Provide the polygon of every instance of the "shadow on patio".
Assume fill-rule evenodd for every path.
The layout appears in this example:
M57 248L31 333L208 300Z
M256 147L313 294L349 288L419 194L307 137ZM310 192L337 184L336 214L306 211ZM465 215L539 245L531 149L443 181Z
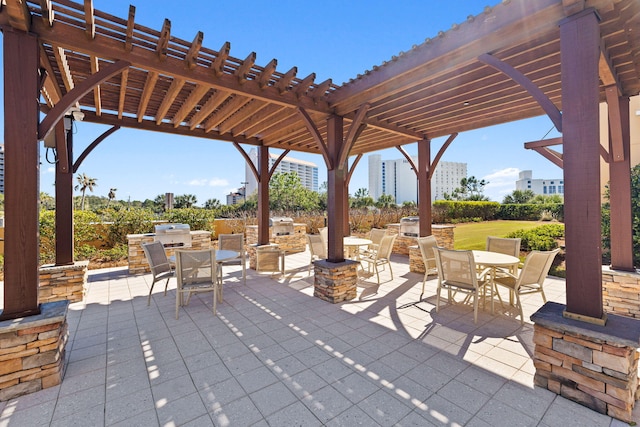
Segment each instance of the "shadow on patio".
M130 276L125 269L91 270L85 302L72 304L68 316L70 334L65 378L61 385L0 404L1 425L306 425L473 425L477 426L548 425L610 426L620 423L533 385L533 325L527 322L523 327L511 311L496 304L496 314L480 309L477 325L473 323L472 307L464 304L448 305L443 298L440 313L435 313L435 275L427 282L426 299L418 303L423 275L410 272L407 257L393 256L394 281L383 273L381 286L371 277L361 276L356 300L334 305L313 297L313 277L307 275L308 252L287 256L286 276L259 275L250 269L245 287L238 266L225 269L225 302L218 304L218 317L211 316L211 295L196 295L174 320L175 280L166 298L158 288L149 307L145 306L151 275ZM545 289L549 300L564 303L564 281L548 278ZM543 304L539 294L523 299L526 319Z

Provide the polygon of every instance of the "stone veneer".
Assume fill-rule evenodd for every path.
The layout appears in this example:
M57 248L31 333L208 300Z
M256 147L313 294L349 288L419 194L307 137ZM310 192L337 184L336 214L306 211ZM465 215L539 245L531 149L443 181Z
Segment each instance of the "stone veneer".
M313 262L314 266L314 296L332 303L337 303L354 299L357 294L357 269L360 263L349 259L339 263L333 263L326 260L317 260Z
M627 422L632 422L631 415L636 401L639 397L638 378L638 365L640 341L640 321L631 318L610 314L605 327L562 317L565 305L548 302L530 317L534 324L534 341L535 345L534 360L536 371L534 379L535 384L599 412Z
M608 267L603 267L602 277L603 289L603 307L606 312L634 318L640 318L640 275L636 272L629 272L612 270Z
M307 246L306 231L306 224L300 223L294 223L294 233L291 235L275 236L271 236L271 227L269 232L270 238L270 243L276 244L282 250L289 254L304 252ZM246 243L248 246L258 244L258 225L250 225L245 228L246 236Z
M43 303L65 300L72 302L77 302L82 301L86 291L86 287L89 261L78 261L71 265L58 266L52 265L44 265L39 268L39 289L38 302Z
M60 384L64 375L65 361L65 347L68 337L67 312L69 301L58 301L49 303L41 304L41 314L18 319L0 321L0 401L6 401L22 395L31 393Z
M149 243L154 241L154 233L148 233L146 234L135 234L127 235L128 245L128 257L129 273L134 274L147 273L151 271L141 245L143 243ZM211 231L197 230L195 231L190 231L191 239L191 245L190 249L198 250L211 248ZM174 255L177 248L170 247L165 249L168 257Z
M393 223L387 225L388 232L391 234L396 234L399 236L395 239L392 253L404 255L410 255L410 247L417 245L417 237L407 237L399 235L400 227L400 223ZM434 224L432 227L432 235L435 236L439 246L449 249L453 249L454 239L454 225L438 225ZM422 272L424 273L424 268Z

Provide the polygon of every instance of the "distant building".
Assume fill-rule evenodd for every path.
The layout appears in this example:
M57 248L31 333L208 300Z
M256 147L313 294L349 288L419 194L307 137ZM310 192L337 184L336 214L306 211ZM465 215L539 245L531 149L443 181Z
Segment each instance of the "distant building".
M530 190L537 195L559 195L564 198L564 178L546 179L532 179L532 170L524 170L519 173L519 178L516 182L516 190Z
M1 144L0 147L0 194L4 194L4 188L5 168L4 145L5 144Z
M373 154L368 156L369 166L369 195L376 200L383 194L393 195L396 203L401 204L407 201L417 201L417 177L410 164L406 159L388 160L382 160L380 155ZM467 164L456 162L439 162L433 174L431 181L431 201L443 199L445 193L452 193L454 189L459 188L461 179L467 178ZM413 160L416 165L419 160L414 156Z
M245 194L245 189L244 187L240 187L237 191L233 191L229 193L226 197L226 204L229 205L235 205L239 204L244 203L246 199Z
M276 168L274 173L279 173L296 172L300 178L303 187L313 191L318 191L318 167L314 163L292 158L287 156L283 158ZM245 165L246 194L251 195L257 192L257 181L249 165ZM250 149L249 156L255 165L257 165L258 159L258 154L256 149ZM271 168L279 156L270 152L268 166Z

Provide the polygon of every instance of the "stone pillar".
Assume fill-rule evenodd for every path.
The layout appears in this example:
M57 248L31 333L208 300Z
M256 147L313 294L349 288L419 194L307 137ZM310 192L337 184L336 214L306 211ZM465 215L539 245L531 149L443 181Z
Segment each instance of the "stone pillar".
M0 322L0 401L6 401L22 395L31 393L60 384L64 375L65 361L65 347L68 337L68 328L66 318L69 301L60 301L41 304L41 314L32 316Z
M357 270L359 262L351 260L345 260L342 262L330 262L326 260L318 260L313 262L315 274L314 283L314 296L332 303L337 303L354 299L357 294Z
M88 274L88 267L89 261L78 261L71 265L55 266L57 265L45 265L40 268L39 295L39 299L40 303L67 300L71 303L82 301L85 294Z
M623 316L640 319L640 275L636 272L619 271L610 269L609 267L603 267L602 281L603 283L603 304L605 312L616 314Z
M609 314L606 327L563 317L564 305L548 301L543 307L531 316L534 325L534 363L536 370L534 380L537 385L599 412L627 422L632 422L631 414L638 396L638 364L640 341L640 320Z

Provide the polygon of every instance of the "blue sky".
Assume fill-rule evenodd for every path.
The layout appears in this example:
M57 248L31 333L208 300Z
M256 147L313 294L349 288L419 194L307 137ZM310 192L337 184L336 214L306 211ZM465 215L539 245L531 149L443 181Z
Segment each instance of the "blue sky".
M496 4L495 0L340 1L269 1L219 2L200 0L177 3L173 0L135 1L137 23L159 30L165 18L171 19L171 35L190 41L199 29L204 32L204 46L217 50L226 41L231 42L231 56L243 59L253 51L257 54L256 64L264 66L273 58L278 59L278 71L285 72L295 65L301 78L315 71L317 83L331 77L334 83L340 84L423 41L451 28L452 24L465 21L468 15L479 15L487 4ZM106 196L111 188L117 188L117 199L145 200L167 192L196 195L200 207L207 199L216 198L225 203L227 194L241 186L244 179L245 164L242 157L230 143L122 128L104 141L86 158L78 171L98 180L93 194ZM538 154L523 148L523 143L542 139L552 127L551 120L543 117L462 133L456 138L441 160L468 163L468 174L489 181L484 193L496 202L515 189L515 181L520 170L532 169L534 178L561 178L562 171ZM75 158L108 127L86 123L77 123L74 144ZM126 19L130 1L110 0L94 0L94 8ZM41 144L41 191L54 195L54 167L45 160L45 149ZM368 163L366 154L357 167L350 184L350 194L368 186ZM326 181L326 171L321 156L292 152L290 156L313 162L319 166L319 182ZM395 148L377 152L384 159L397 159L403 157ZM432 140L432 157L436 154L446 137ZM412 156L417 153L416 143L404 147ZM547 137L560 136L553 130Z

